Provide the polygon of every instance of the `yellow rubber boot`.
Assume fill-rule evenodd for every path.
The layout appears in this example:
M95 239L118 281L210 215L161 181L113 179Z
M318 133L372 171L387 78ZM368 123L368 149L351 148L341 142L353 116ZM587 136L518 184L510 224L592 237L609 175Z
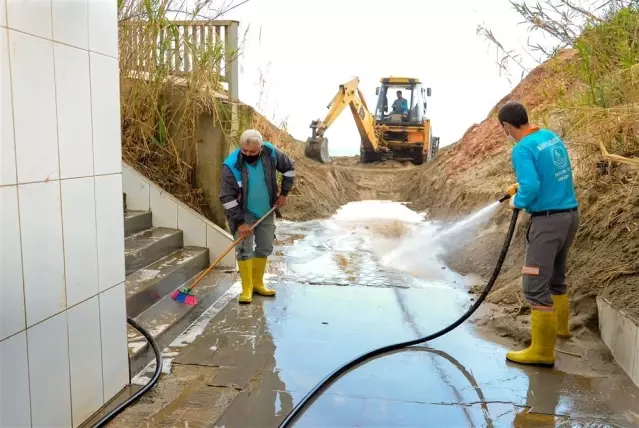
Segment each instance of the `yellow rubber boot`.
M531 313L531 334L532 338L530 347L521 351L510 351L506 354L506 358L514 363L537 365L554 365L555 357L554 349L557 335L557 314L553 311L541 311L533 309Z
M239 297L239 303L251 303L252 299L253 291L253 277L252 279L253 271L253 259L244 260L238 261L239 270L242 284L242 292Z
M253 258L253 288L255 292L263 296L273 296L276 294L275 290L270 289L265 286L263 279L266 267L267 262L267 258Z
M560 295L552 295L552 299L554 303L554 306L557 318L557 336L564 338L570 338L571 334L569 330L569 305L568 294L562 294Z

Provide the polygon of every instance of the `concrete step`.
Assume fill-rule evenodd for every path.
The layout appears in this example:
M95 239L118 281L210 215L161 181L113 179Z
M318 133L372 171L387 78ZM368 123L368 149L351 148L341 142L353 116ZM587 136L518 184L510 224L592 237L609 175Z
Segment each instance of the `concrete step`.
M220 270L213 269L200 283L193 291L198 300L198 304L192 306L174 301L169 294L135 318L137 322L151 334L158 344L161 350L167 347L208 309L217 302L224 303L221 299L231 288L235 280L236 271ZM128 335L130 369L132 378L139 373L145 366L155 358L152 349L145 340L136 330L129 326ZM190 284L194 277L185 283Z
M127 315L134 318L153 305L207 267L209 262L208 249L199 247L185 247L174 252L143 268L127 276L126 281Z
M183 232L180 230L160 227L156 228L155 227L130 236L125 239L125 252L126 274L127 276L138 270L151 264L177 250L183 246Z
M149 211L144 211L126 210L124 216L124 222L125 238L135 234L153 227L152 222L152 213Z

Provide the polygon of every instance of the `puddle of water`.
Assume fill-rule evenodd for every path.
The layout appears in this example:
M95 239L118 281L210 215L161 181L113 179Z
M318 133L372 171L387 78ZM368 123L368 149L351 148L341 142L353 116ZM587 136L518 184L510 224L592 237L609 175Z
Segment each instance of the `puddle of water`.
M380 221L384 220L399 221L406 223L419 224L425 220L425 214L416 212L407 207L406 203L402 203L387 201L370 200L368 201L354 202L342 206L332 218L331 220L339 224L351 223L356 224L361 224L368 221Z
M173 360L179 355L179 350L186 347L195 341L203 333L213 317L219 313L224 308L228 302L236 297L241 292L241 283L235 283L220 299L211 306L167 347L162 350L163 361L162 368L162 374L171 374ZM156 362L154 359L141 371L132 378L131 383L137 385L145 385L150 382L156 367ZM147 341L139 342L141 348Z

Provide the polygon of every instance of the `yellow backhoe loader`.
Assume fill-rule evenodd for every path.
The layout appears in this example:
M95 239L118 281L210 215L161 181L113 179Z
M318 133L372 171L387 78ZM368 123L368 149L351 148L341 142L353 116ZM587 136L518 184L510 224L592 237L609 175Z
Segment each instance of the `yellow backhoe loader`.
M436 157L439 146L439 138L432 136L430 121L426 116L426 97L431 95L431 88L424 89L418 79L401 77L389 77L380 79L381 86L375 91L378 97L375 113L371 113L359 88L359 79L355 78L339 87L339 91L328 106L329 112L323 121L315 120L311 123L312 135L306 142L305 156L323 163L329 163L328 140L323 135L347 105L350 107L361 137L360 152L360 163L366 163L391 159L402 160L411 160L417 165ZM397 96L390 110L388 96Z

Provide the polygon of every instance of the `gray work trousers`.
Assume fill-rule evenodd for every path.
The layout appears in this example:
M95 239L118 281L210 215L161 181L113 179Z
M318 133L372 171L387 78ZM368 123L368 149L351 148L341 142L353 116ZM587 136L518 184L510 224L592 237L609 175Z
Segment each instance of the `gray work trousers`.
M252 234L239 243L236 247L236 258L238 261L247 260L253 258L266 258L272 254L276 228L275 221L275 214L273 212L254 229ZM252 225L259 219L246 212L244 218L247 225ZM239 238L239 233L237 229L234 234L235 239Z
M566 294L567 290L567 263L569 250L575 238L579 225L579 212L568 212L544 216L533 217L526 234L526 245L525 264L522 270L523 291L526 298L531 305L538 306L553 306L552 295Z

